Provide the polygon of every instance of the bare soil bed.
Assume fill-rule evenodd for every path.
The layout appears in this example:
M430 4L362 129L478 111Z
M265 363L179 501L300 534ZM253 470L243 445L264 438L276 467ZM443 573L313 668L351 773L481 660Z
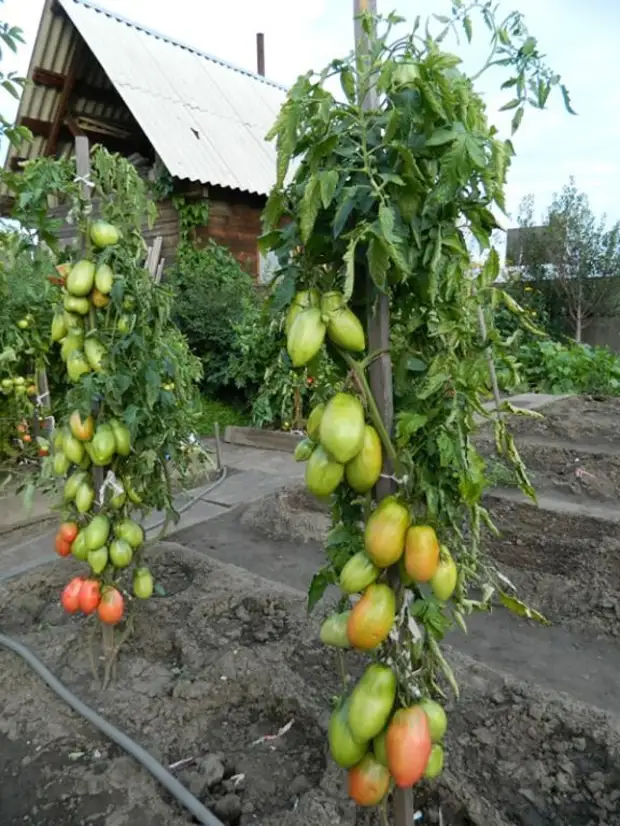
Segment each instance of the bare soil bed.
M66 618L58 604L58 593L73 566L63 560L0 586L0 629L27 643L68 687L152 752L165 765L184 761L175 774L226 823L273 826L359 826L372 820L349 805L344 792L344 773L336 769L326 753L326 731L330 702L337 689L335 662L316 640L319 615L309 622L302 596L298 592L204 557L174 543L161 543L154 570L167 595L140 606L134 634L121 651L115 684L103 693L93 679L88 654L88 621ZM452 713L447 746L447 769L441 781L421 787L415 796L425 824L442 822L448 826L588 826L620 824L620 729L618 718L506 677L452 652L463 697ZM193 822L144 771L61 703L14 654L0 649L0 823L4 826L153 826L179 826ZM292 722L289 729L275 740L263 739ZM351 655L351 672L359 672L360 660Z
M552 403L540 411L543 415L542 419L526 417L511 417L510 425L512 432L528 436L593 445L608 445L618 447L619 441L618 437L620 417L620 397L603 399L589 396L572 396Z

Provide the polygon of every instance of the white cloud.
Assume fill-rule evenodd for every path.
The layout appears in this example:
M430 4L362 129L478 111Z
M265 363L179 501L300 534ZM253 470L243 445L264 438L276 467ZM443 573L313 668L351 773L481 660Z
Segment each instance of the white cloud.
M514 215L523 194L534 192L540 211L573 174L598 213L607 212L612 220L620 219L620 166L616 157L620 133L620 103L617 80L620 75L620 51L616 48L620 25L620 5L609 0L589 0L586 9L582 0L504 0L501 7L508 12L518 5L532 34L537 37L550 65L559 73L570 90L578 118L564 112L559 95L550 101L549 112L528 111L515 141L518 154L513 164L508 187L508 207ZM346 54L353 44L352 0L314 0L313 4L294 0L229 0L223 3L210 0L99 0L100 5L197 47L234 64L255 69L255 32L265 32L267 73L272 79L288 84L300 73L312 68L322 68L331 58ZM7 0L0 8L1 17L24 28L30 49L35 36L43 0ZM411 21L415 13L422 15L449 9L449 0L377 0L382 13L394 9ZM480 87L488 102L490 116L505 133L510 117L495 114L500 98L496 92L503 77L497 71L483 78ZM480 66L485 59L488 37L481 20L474 31L474 45L464 50L467 68ZM27 65L30 50L22 49L15 66L23 71ZM8 113L11 103L2 98L3 111Z

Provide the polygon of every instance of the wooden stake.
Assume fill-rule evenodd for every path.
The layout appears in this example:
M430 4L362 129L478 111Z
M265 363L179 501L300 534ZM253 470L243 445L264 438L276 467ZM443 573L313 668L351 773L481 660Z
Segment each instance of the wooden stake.
M369 304L367 323L368 341L369 352L382 351L383 354L374 360L369 369L370 388L388 433L392 433L394 416L393 397L392 365L389 350L390 313L388 296L382 293L374 300L374 288L369 275L367 271L361 274L365 277ZM376 17L377 9L376 0L354 0L355 32L356 51L360 59L367 59L370 51L370 44L362 26L360 15L368 13ZM394 826L413 826L414 809L412 789L396 789L393 798ZM380 478L376 488L377 499L382 499L394 489L395 483L389 478ZM372 85L363 103L364 108L371 110L378 108L378 98L376 90ZM384 452L383 476L388 477L392 475L393 469Z
M89 184L91 168L90 165L90 152L89 141L86 136L80 135L75 137L76 170L81 189L83 199L86 201L91 201L91 188ZM92 480L96 498L94 503L97 503L99 494L104 480L103 468L93 466L92 471ZM99 409L99 402L93 404L93 414L96 420ZM84 241L81 255L85 255L88 242ZM93 308L91 306L91 316L93 312ZM90 320L93 325L94 318Z

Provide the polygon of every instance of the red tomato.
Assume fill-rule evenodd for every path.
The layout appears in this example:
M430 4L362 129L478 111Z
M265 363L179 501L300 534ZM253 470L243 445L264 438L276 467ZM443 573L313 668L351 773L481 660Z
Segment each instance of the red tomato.
M32 440L32 436L31 438L30 434L24 434L22 437L22 441L25 443L30 443Z
M64 539L60 533L57 533L55 540L55 549L57 554L62 557L65 557L69 555L71 551L71 543Z
M78 525L74 522L63 522L59 528L58 535L62 537L66 542L72 543L76 537L79 531Z
M386 734L386 748L389 770L397 786L401 788L407 788L416 784L423 776L430 756L432 745L428 719L422 707L417 705L409 708L398 710L393 717Z
M390 784L390 774L387 768L383 766L369 753L354 767L348 773L348 793L351 799L359 806L374 806L379 804L388 792Z
M49 449L47 448L40 448L39 451L39 456L44 457L49 455Z
M107 624L114 625L118 623L122 618L124 610L124 601L120 592L115 587L109 587L103 593L97 609L98 615L101 621Z
M84 581L82 577L74 577L67 585L64 589L61 596L61 602L66 612L71 614L75 614L80 610L79 599L79 595Z
M79 594L79 608L86 614L92 614L97 608L101 599L101 591L99 581L92 579L88 579L83 581Z

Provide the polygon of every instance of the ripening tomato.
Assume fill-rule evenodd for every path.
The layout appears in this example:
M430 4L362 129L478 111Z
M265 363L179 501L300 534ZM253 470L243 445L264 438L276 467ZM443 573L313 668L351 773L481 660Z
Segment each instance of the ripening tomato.
M398 788L407 788L416 784L423 777L431 752L432 744L428 720L423 708L418 705L398 710L394 715L387 731L386 740L386 748L389 770Z
M376 648L387 638L394 623L395 616L396 602L394 591L387 584L372 584L367 588L362 597L356 604L352 610L347 623L347 635L352 646L357 649L367 651Z
M120 592L115 587L108 587L102 594L97 610L100 620L106 624L113 625L117 624L122 618L124 611L124 600Z
M71 415L69 422L70 429L74 437L81 441L89 441L93 437L95 426L94 418L91 416L87 416L83 421L80 415L79 411L75 410Z
M27 433L22 436L22 441L25 443L29 443L33 440L32 439L31 435Z
M69 555L71 551L71 543L65 539L58 533L55 539L55 549L57 554L62 557L65 557Z
M431 580L438 568L440 551L437 536L433 528L427 525L414 525L409 528L406 535L404 561L406 571L408 575L414 582L425 583Z
M79 599L80 591L84 581L82 577L74 577L65 587L61 596L61 602L64 609L67 613L74 614L80 610Z
M391 496L385 498L371 515L367 522L364 533L365 549L374 564L381 568L386 568L397 562L403 554L405 542L405 535L411 521L408 508Z
M101 596L101 590L99 581L92 579L86 579L83 583L79 593L79 605L82 612L88 615L93 613L97 608L100 602Z
M367 754L357 765L348 771L348 793L350 797L357 805L367 807L378 805L388 792L390 785L390 773L386 767L381 765L371 754Z
M60 525L58 532L58 535L62 537L66 542L72 543L75 539L79 531L78 525L74 522L65 522Z

